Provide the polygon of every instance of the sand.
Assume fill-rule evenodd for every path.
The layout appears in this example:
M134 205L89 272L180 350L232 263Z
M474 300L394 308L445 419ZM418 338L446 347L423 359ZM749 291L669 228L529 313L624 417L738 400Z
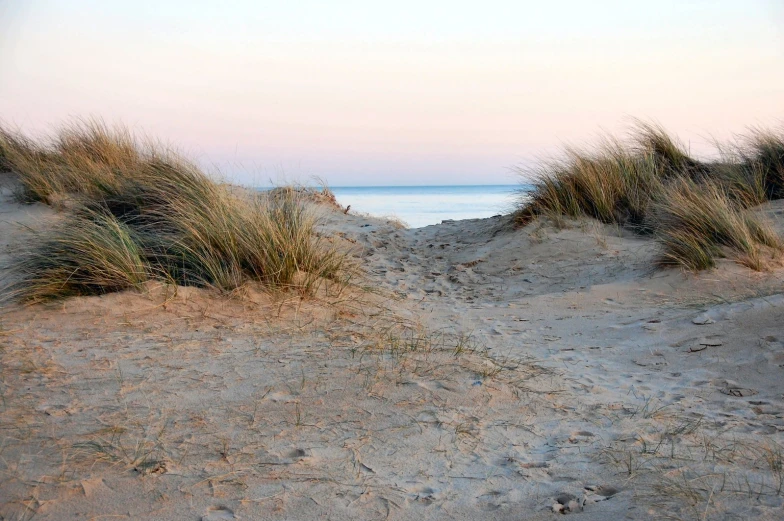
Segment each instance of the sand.
M207 290L148 284L142 290L29 307L6 304L0 316L0 516L4 519L550 519L561 513L584 519L781 519L784 479L784 270L756 273L725 259L716 269L697 274L655 267L656 244L586 220L561 229L540 221L518 230L508 216L444 223L419 229L399 229L391 222L325 208L322 231L352 248L367 274L353 289L308 300L270 296L253 287L229 298ZM50 208L14 204L6 187L0 203L0 278L9 281L7 266L30 239L25 227L59 218ZM761 208L784 233L783 205Z

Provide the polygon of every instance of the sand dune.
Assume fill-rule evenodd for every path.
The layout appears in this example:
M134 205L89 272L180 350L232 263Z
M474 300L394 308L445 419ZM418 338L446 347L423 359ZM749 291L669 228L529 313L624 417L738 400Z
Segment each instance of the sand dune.
M274 298L252 288L230 299L205 290L148 284L143 290L28 307L6 304L1 318L0 515L7 519L312 519L551 519L556 513L579 513L582 519L774 519L782 515L784 484L784 271L757 273L727 261L700 275L655 268L656 244L586 220L561 230L541 221L517 230L508 217L449 222L420 229L402 230L385 221L324 208L323 233L339 237L355 250L368 274L354 289L338 298ZM16 206L5 190L0 208L1 273L29 237L22 226L58 217L44 206ZM784 232L781 205L762 208Z

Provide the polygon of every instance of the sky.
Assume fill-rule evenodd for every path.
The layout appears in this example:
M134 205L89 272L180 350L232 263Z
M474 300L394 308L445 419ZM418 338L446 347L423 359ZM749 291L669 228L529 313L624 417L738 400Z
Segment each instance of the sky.
M76 117L98 117L162 139L235 182L256 185L321 178L331 185L509 184L519 182L513 168L556 153L563 144L590 144L604 131L622 136L634 118L656 121L674 133L695 153L706 153L711 138L726 139L753 126L781 126L784 122L784 0L659 0L655 2L595 0L435 1L175 1L0 0L0 120L39 136Z

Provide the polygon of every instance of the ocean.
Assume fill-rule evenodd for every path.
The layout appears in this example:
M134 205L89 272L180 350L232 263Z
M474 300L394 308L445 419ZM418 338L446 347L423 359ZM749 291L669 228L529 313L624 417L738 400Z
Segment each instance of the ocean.
M486 185L462 186L402 186L380 187L330 187L342 206L350 205L352 211L361 212L382 217L395 217L403 221L410 227L414 228L437 224L444 220L454 220L489 217L512 212L521 190L531 188L520 185Z

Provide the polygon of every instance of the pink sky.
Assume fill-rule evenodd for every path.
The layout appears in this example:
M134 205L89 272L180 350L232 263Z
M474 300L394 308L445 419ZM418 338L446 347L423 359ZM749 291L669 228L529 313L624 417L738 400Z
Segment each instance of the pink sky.
M461 2L401 3L381 8L354 2L303 2L295 7L241 1L219 11L213 3L169 2L164 9L154 3L34 1L0 5L0 118L31 132L41 132L73 116L99 116L110 122L119 121L172 142L240 182L255 184L320 176L333 185L446 184L516 183L510 167L556 150L562 142L587 143L602 130L622 131L633 117L657 120L700 153L710 136L725 138L752 125L779 126L784 118L784 8L776 1L659 2L641 8L636 2L554 2L552 6L521 2Z

